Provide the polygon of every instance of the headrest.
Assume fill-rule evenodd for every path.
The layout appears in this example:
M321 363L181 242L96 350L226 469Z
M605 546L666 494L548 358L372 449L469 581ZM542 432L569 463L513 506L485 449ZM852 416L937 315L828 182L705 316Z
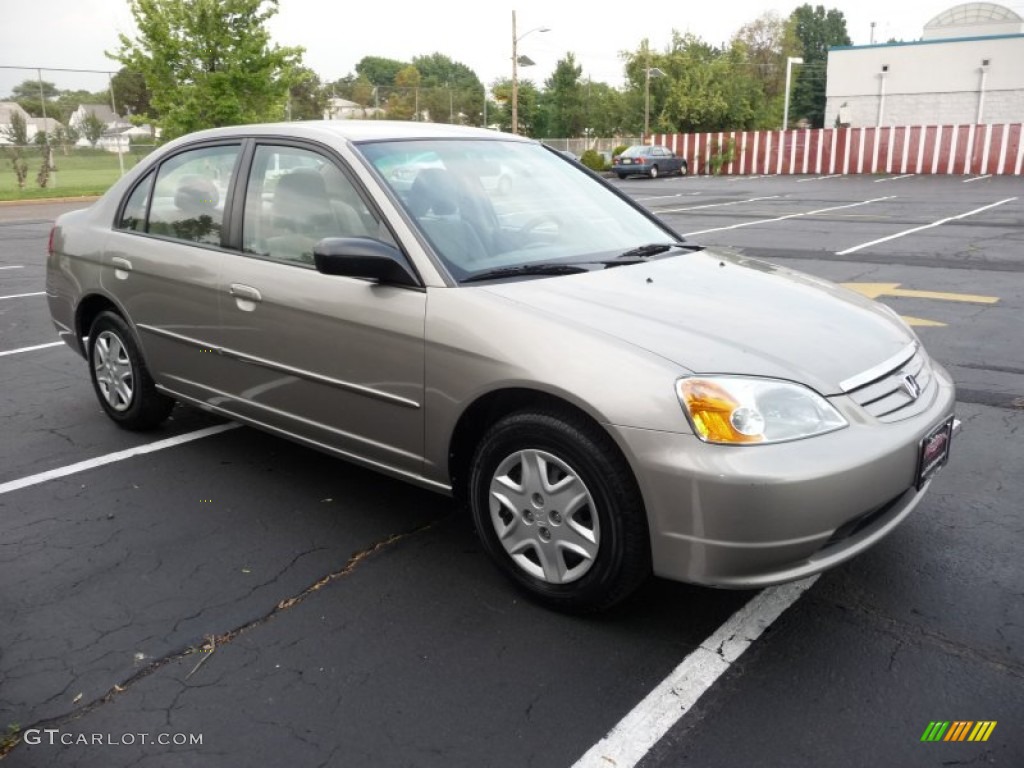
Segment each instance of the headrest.
M214 213L219 200L219 193L213 182L203 176L195 175L189 175L182 178L176 190L174 199L175 205L179 210L194 216L209 215Z
M414 215L420 216L430 211L439 216L454 215L458 209L459 189L456 181L449 171L437 168L427 168L420 170L410 190L409 199L410 206Z

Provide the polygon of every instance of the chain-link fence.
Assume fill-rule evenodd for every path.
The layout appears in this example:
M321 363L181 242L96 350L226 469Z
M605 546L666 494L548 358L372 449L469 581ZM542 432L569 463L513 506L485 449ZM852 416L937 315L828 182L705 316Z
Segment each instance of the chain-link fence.
M156 143L154 128L135 116L147 111L141 77L131 73L93 70L32 68L0 65L0 198L47 196L55 190L71 195L99 194L153 149Z

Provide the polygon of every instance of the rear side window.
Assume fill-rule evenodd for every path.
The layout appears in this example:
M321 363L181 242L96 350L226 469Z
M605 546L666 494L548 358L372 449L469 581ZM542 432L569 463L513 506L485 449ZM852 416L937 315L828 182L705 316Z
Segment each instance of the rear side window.
M183 152L163 162L157 173L145 231L151 234L192 242L211 245L221 245L225 202L240 152L239 145L200 148ZM142 185L133 192L124 210L127 215ZM141 227L129 227L138 231Z
M150 172L134 189L126 202L117 226L121 229L144 232L146 225L146 216L154 175Z

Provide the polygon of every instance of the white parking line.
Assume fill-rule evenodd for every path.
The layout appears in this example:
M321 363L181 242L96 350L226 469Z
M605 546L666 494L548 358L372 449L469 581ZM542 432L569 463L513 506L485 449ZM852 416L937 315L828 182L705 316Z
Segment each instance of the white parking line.
M963 180L961 183L969 183L984 179L991 178L992 174L986 174L979 176Z
M877 179L873 181L876 183L894 181L912 177L916 174L903 174L897 176Z
M14 265L12 266L0 266L0 270L13 269L18 269L23 268L23 265Z
M739 223L727 226L686 233L683 234L686 237L714 232L730 230L767 223L771 223L795 218L814 215L842 209L851 208L895 198L897 196L885 196L860 202L786 215L779 217Z
M242 426L237 423L227 423L206 428L86 460L80 462L0 484L0 495L109 464L137 456L158 451L221 433Z
M21 298L45 295L45 291L43 292L38 292L18 294L4 296L0 296L0 300Z
M779 198L781 195L772 195L770 196L758 197L742 200L686 207L682 208L657 210L653 213L660 214L673 213L697 210L716 207L728 206L752 202Z
M955 216L947 217L929 224L910 229L852 247L836 253L836 255L843 256L863 249L872 246L928 229L936 227L949 222L968 217L992 208L1017 200L1017 197L1012 197Z
M633 198L638 202L669 198L676 198L684 196L698 196L704 193L699 192L690 192L684 193L680 192L675 194Z
M797 180L796 183L802 183L812 181L823 180L841 177L843 174L830 174L826 175L801 179Z
M65 345L62 341L48 343L10 350L0 351L0 356L5 356L38 350L58 346Z
M573 768L632 768L732 665L768 627L820 577L814 576L794 583L765 589L740 609L694 650L652 691L603 738L574 763Z

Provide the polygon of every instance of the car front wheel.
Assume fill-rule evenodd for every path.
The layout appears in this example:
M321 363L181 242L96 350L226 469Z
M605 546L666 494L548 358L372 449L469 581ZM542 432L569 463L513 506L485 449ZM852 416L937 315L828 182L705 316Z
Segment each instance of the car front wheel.
M681 166L680 169L680 175L685 177L688 173L688 164L684 161Z
M166 419L174 405L174 400L158 392L143 360L139 347L129 326L119 315L108 311L97 316L90 329L88 344L88 358L93 386L102 407L109 417L121 427L133 430L153 429Z
M470 502L474 521L485 550L508 576L533 596L552 607L573 613L603 610L628 596L647 578L651 571L648 529L644 508L632 472L608 435L600 427L579 416L561 412L525 411L506 416L489 430L476 451L470 475Z

